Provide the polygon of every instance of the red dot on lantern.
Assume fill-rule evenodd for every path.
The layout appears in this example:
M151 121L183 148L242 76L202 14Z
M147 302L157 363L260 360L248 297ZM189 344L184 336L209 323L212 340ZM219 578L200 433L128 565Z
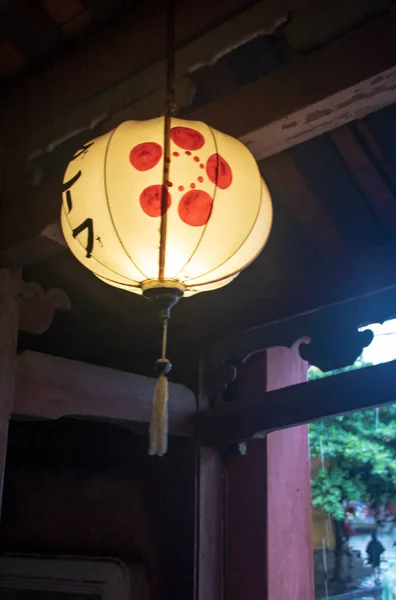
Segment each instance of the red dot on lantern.
M184 186L179 186L178 189L180 191L184 191Z
M191 152L190 151L186 151L185 154L189 156L191 155Z
M173 127L170 132L171 139L176 145L185 150L197 150L203 147L205 140L202 134L198 131L194 129L185 127Z
M150 169L156 166L160 160L162 155L162 149L160 145L156 143L152 142L145 142L147 143L142 143L134 147L130 152L129 159L133 167L140 171L145 171Z
M198 181L202 183L204 180L205 179L201 176L199 176L198 179Z
M196 187L195 184L196 183L191 183L190 186L190 188L194 189Z
M180 155L179 152L175 152L177 151L173 152L173 156L178 157Z
M168 187L172 187L173 185L173 183L169 181L166 181L167 188Z
M208 222L211 215L212 209L213 201L210 195L204 191L200 190L193 190L185 193L180 202L178 208L179 215L182 221L188 225L193 226L203 226Z
M212 154L208 159L206 166L206 170L208 177L212 183L216 184L220 189L227 189L231 185L232 181L232 172L230 167L226 161L218 154Z
M199 165L201 169L204 169L204 164L200 163L202 164Z
M171 204L171 197L168 191L161 185L151 185L143 190L140 196L140 204L143 210L148 216L153 217L158 217L165 213ZM162 199L163 191L165 191L166 197L166 205L162 211Z
M200 160L201 159L197 156L195 156L194 159L195 162L199 162Z

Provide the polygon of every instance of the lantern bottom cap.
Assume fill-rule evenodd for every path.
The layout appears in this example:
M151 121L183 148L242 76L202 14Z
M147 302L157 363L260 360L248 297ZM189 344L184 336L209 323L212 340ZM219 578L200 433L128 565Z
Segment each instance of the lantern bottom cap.
M171 289L178 290L181 296L183 296L186 289L185 285L183 285L180 281L168 279L161 280L159 279L149 279L141 282L141 288L143 292L143 295L146 295L146 292L157 289Z
M146 280L142 285L143 296L156 305L161 319L169 319L171 310L184 295L185 286L179 282L170 280Z

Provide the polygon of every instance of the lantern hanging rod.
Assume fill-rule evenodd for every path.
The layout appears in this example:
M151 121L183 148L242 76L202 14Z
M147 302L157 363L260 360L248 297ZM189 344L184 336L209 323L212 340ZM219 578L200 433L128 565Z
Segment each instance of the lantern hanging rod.
M159 263L158 280L164 281L166 254L168 221L167 206L168 193L166 184L167 178L167 162L170 158L170 142L171 120L176 108L175 99L175 19L174 0L165 0L166 4L166 96L164 126L164 156L162 184L161 201L160 243L159 248Z
M175 29L175 11L174 0L165 0L166 4L166 86L166 105L165 114L168 116L173 116L176 110L175 91L175 58L176 52Z

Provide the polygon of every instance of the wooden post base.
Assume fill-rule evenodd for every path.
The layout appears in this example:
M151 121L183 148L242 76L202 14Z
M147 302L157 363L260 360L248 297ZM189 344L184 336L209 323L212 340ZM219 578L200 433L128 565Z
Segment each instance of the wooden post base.
M15 380L17 344L19 313L21 282L20 274L18 270L0 269L0 511L1 506L6 458L9 419L12 410Z

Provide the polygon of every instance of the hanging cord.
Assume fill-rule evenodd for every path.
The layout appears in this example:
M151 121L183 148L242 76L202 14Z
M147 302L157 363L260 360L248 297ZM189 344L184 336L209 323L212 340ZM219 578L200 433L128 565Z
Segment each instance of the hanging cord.
M170 361L166 357L168 322L168 317L162 319L162 347L161 358L157 360L155 365L158 376L154 391L152 414L149 433L149 455L155 455L162 456L167 452L168 440L168 399L169 395L168 388L168 380L166 376L170 371L172 367Z
M171 122L176 108L175 101L175 23L174 0L165 0L167 11L166 76L166 100L164 120L164 156L161 201L160 243L159 252L159 281L165 281L165 267L167 232L167 201L168 197L167 182L170 177L169 173L170 163L170 142ZM166 376L172 368L170 361L166 358L168 323L171 307L177 302L178 296L170 295L161 297L165 304L160 309L162 328L162 341L161 358L155 362L158 377L154 391L152 414L149 435L149 454L162 456L167 452L168 438L168 380Z
M165 272L166 244L167 238L167 203L168 197L167 182L169 178L170 152L170 134L172 117L176 111L175 92L175 53L176 49L175 38L175 21L174 0L166 0L167 18L166 17L167 28L166 53L166 99L164 121L164 152L163 175L161 198L161 212L160 235L159 260L159 280L164 280Z
M166 114L170 116L174 115L176 109L175 92L175 59L176 49L175 26L175 13L174 0L166 0L167 10L167 35L166 58Z

